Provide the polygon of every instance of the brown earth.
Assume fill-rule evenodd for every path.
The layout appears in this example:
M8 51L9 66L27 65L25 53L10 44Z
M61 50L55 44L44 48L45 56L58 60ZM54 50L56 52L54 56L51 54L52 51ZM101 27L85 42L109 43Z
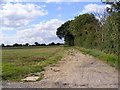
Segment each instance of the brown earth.
M118 71L114 68L108 65L104 62L93 57L88 55L85 55L78 51L73 49L69 49L71 50L66 51L66 53L64 56L57 64L46 67L44 72L40 72L44 74L44 79L40 80L42 81L30 82L7 82L3 81L3 88L118 88Z

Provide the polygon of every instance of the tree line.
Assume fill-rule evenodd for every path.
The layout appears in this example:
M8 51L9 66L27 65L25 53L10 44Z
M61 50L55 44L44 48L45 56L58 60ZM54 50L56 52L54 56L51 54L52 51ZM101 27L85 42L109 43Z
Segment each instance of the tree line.
M109 0L105 1L103 3L111 5L111 6L109 9L107 6L106 11L106 12L100 15L99 19L96 18L94 14L95 13L88 14L90 13L83 14L75 17L74 20L70 20L61 25L57 30L56 34L60 39L64 39L66 45L71 46L77 46L86 48L91 49L98 49L106 53L115 54L113 55L117 55L119 54L119 50L120 44L119 46L120 35L119 37L120 33L120 1L114 2L109 2Z
M48 44L42 43L44 44L38 44L40 43L36 42L35 43L31 45L28 43L24 44L20 44L16 43L12 45L8 45L2 44L0 46L3 47L11 47L24 46L49 46L60 45L64 45L61 43L56 43L52 42Z

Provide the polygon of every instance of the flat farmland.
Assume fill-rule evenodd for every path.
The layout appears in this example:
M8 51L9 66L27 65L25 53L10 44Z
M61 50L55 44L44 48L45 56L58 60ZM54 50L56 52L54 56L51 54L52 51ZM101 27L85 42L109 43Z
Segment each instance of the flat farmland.
M10 81L8 80L13 81L19 81L23 78L27 76L28 74L33 73L44 71L44 67L48 65L56 62L62 58L63 52L63 47L59 46L33 46L29 47L7 47L3 48L2 53L2 79L5 80Z

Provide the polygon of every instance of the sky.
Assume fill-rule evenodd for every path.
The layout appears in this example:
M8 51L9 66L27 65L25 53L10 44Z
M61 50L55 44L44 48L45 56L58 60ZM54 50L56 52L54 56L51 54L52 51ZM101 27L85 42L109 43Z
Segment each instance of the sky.
M11 44L17 43L26 44L24 43L34 44L34 42L42 43L46 43L47 44L52 42L59 43L64 43L64 40L59 39L56 35L56 32L57 28L61 26L66 21L74 19L75 16L81 15L85 13L103 13L106 7L108 7L108 5L106 5L100 2L94 0L94 2L81 2L78 0L72 0L72 2L64 2L64 0L57 0L58 2L55 0L48 0L41 2L32 2L34 1L29 2L25 2L25 0L20 2L20 0L8 0L7 2L5 1L1 2L0 9L0 43L8 44L12 45Z

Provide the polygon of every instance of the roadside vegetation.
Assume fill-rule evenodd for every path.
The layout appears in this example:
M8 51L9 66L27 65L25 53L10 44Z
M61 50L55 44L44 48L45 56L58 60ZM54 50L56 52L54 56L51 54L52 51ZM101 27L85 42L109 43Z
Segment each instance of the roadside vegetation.
M44 71L44 67L50 64L56 63L57 61L61 59L64 53L64 51L63 47L59 46L48 46L40 47L40 46L36 48L33 47L32 49L32 47L28 49L28 46L26 49L25 47L22 49L17 49L17 46L16 49L12 47L13 48L6 49L4 48L2 52L3 52L2 61L2 80L19 81L28 75L28 74L33 73Z
M111 66L115 67L117 70L119 68L118 63L118 58L119 60L118 56L113 55L111 54L107 54L99 50L95 49L88 49L77 47L73 47L73 48L78 50L82 52L83 54L87 54L95 57L99 59L104 61Z

